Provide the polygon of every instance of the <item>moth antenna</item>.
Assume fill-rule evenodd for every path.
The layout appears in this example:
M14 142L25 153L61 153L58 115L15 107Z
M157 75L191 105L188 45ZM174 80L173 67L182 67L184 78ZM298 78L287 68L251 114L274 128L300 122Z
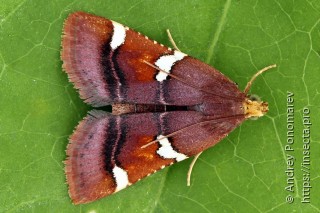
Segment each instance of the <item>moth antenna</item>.
M189 168L187 175L187 186L190 186L190 183L192 171L195 164L197 160L202 153L203 152L201 152L197 154L192 161Z
M157 139L150 142L142 146L141 147L141 148L145 148L165 138L167 138L179 133L180 132L191 127L201 124L205 123L212 122L212 120L208 120L210 121L205 121L193 124L193 125L188 126L176 131Z
M156 66L144 60L143 61L143 62L155 69L157 69L157 70L166 74L173 78L175 78L175 79L184 83L196 89L200 89L201 91L201 88L196 87L190 84L184 80L164 70L163 70Z
M158 139L152 141L140 147L143 149L161 140L162 139L167 138L170 136L168 135L166 136L164 136Z
M236 117L243 117L243 115L241 114L239 115L235 115L226 117L216 118L209 120L196 123L186 127L180 129L167 135L165 135L162 137L155 140L151 141L146 144L140 147L142 148L142 149L147 147L165 138L171 137L185 130L193 127L199 125L201 125L213 122L220 122L225 120L226 119L230 118L234 119Z
M276 67L276 64L274 64L269 66L268 66L264 68L259 71L254 75L253 76L247 84L244 90L244 92L246 95L249 91L253 82L253 80L254 82L256 78L263 73L268 70Z
M169 40L176 51L177 50L181 52L179 48L177 46L174 40L173 39L173 38L169 30L169 29L166 30Z
M208 91L191 84L183 79L164 70L163 70L156 66L152 64L147 61L143 60L143 64L144 63L161 72L162 72L175 79L193 88L207 93L218 97L225 98L229 98L234 100L238 100L239 98L228 96L224 96L212 93L213 92Z

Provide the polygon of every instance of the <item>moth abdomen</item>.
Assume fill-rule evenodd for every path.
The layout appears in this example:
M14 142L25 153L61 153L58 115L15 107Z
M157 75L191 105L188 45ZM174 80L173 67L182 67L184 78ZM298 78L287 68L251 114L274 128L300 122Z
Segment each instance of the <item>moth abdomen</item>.
M149 104L138 104L120 103L116 103L112 105L112 114L117 115L133 113L143 113L152 112L152 113L156 112L160 112L179 111L195 111L199 107L195 106L189 106L169 105Z

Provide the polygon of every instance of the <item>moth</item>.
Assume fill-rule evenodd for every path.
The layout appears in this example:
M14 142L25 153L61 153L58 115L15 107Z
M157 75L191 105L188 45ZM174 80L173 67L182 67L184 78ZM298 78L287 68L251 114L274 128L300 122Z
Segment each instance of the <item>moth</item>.
M100 17L82 12L76 12L69 15L64 24L61 56L64 70L84 101L94 107L112 105L112 113L99 110L92 110L79 124L71 136L67 149L67 158L65 162L66 179L69 186L69 194L74 204L78 204L91 202L119 191L150 175L163 168L198 154L219 142L246 119L263 116L268 110L268 103L256 100L251 100L247 94L253 80L260 74L271 67L267 67L256 74L248 84L244 92L240 91L235 83L214 68L176 49L166 47L131 29L116 22Z

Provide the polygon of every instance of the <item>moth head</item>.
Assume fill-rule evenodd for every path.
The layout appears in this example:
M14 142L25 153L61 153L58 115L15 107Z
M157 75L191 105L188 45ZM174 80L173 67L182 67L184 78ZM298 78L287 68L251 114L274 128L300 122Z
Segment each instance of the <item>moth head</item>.
M244 111L246 118L256 119L264 115L268 112L268 103L266 102L260 101L260 99L255 96L251 96L251 97L245 99L244 104L243 102Z
M246 118L254 119L254 120L262 116L268 112L268 103L266 102L261 101L259 97L255 95L251 95L246 97L244 102L243 103L244 113ZM247 95L250 89L252 84L259 75L272 68L276 68L276 64L274 64L269 66L268 66L259 71L255 74L253 76L247 84L244 90L244 94L246 94Z

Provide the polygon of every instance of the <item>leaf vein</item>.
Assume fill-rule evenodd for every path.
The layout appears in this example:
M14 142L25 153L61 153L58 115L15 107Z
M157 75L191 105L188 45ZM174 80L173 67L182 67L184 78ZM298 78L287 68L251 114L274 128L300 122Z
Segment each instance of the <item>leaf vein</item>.
M227 15L231 4L231 0L227 0L225 4L224 3L224 7L222 15L220 21L219 21L217 30L210 45L208 50L208 54L206 59L206 63L209 63L211 60L213 56L214 52L214 50L221 34L223 28L225 24Z

